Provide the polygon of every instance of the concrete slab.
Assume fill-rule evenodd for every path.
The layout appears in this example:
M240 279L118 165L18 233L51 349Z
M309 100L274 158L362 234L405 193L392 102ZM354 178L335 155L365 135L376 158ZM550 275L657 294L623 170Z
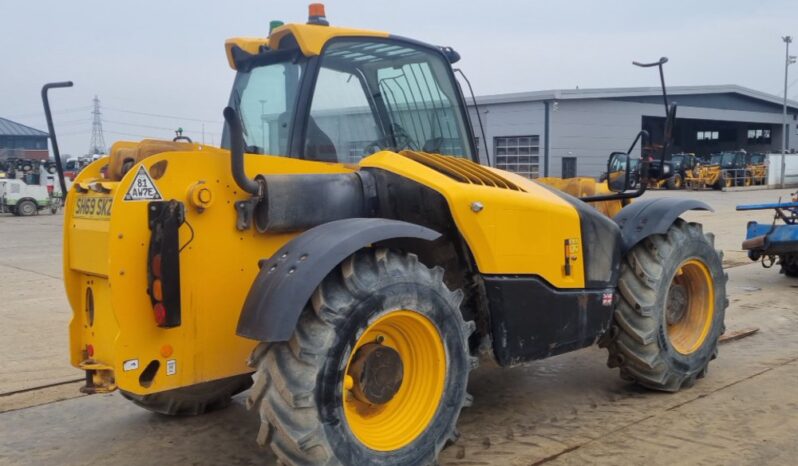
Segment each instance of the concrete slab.
M0 394L22 389L44 385L82 377L69 365L67 328L71 315L62 284L61 241L62 215L43 214L31 217L0 216L0 352L3 356L0 362Z
M687 219L705 222L705 230L716 232L716 245L726 251L731 305L726 315L729 330L760 327L759 333L723 345L707 377L688 390L675 394L651 393L619 380L617 371L605 368L605 351L594 348L503 370L486 362L472 374L469 390L476 397L474 406L464 411L458 426L461 436L457 443L443 452L440 463L458 465L523 465L547 463L652 463L750 463L791 464L798 451L794 436L798 426L798 338L798 282L750 263L739 250L747 220L770 221L770 212L734 212L735 204L771 201L789 195L789 190L744 192L651 192L645 196L680 196L704 199L716 208L716 214L697 212L687 214ZM69 397L78 384L61 385L38 391L36 387L81 377L67 362L67 325L70 315L60 280L60 215L28 218L0 217L0 377L0 464L273 464L273 456L253 443L258 427L256 416L243 408L240 397L230 409L196 418L168 418L143 411L115 394L56 401Z
M729 270L731 303L726 321L730 329L758 325L761 330L756 335L721 346L719 358L712 363L709 375L692 388L673 395L650 392L619 380L617 371L605 368L606 352L595 347L508 370L485 364L473 373L469 387L476 403L464 411L458 426L462 437L442 454L442 465L523 465L547 463L668 464L678 463L787 463L798 451L794 438L798 416L798 338L798 309L793 305L798 295L796 282L752 264ZM258 428L256 416L243 408L240 396L232 408L197 418L167 418L140 410L116 394L79 398L0 414L0 462L8 464L247 464L273 464L273 457L253 443Z

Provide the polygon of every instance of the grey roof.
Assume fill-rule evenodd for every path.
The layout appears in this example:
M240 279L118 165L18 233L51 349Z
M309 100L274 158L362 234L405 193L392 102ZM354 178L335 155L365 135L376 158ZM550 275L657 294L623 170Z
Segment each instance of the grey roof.
M476 101L480 104L510 103L532 101L557 100L604 99L636 97L661 96L661 87L630 87L627 88L562 89L478 96ZM669 86L667 90L669 96L710 94L724 94L733 93L779 105L783 105L783 98L778 96L737 85L727 84L725 85L682 86ZM798 101L788 100L788 106L794 109L798 109Z
M32 136L47 137L48 133L4 118L0 117L0 136Z

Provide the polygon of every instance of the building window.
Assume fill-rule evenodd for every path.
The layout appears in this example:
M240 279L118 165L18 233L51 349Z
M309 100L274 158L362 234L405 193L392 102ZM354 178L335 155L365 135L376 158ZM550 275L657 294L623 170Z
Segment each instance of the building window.
M749 129L747 133L748 144L771 144L771 129Z
M703 141L715 141L719 140L719 131L698 131L697 133L696 140L700 142Z
M494 137L494 151L496 168L510 171L531 179L539 177L539 151L540 139L538 135L529 135L531 136Z

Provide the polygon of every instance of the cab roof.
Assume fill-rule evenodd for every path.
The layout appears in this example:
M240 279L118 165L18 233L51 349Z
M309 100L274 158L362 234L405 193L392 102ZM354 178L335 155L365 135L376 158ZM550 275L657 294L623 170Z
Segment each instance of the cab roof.
M228 62L232 69L237 69L233 54L233 47L235 46L250 54L258 54L263 46L273 49L279 49L282 39L293 36L304 56L316 56L320 54L327 42L336 37L373 37L386 38L390 35L385 32L369 30L337 27L309 24L299 24L289 23L274 29L269 37L264 38L250 37L234 37L225 41L225 48Z

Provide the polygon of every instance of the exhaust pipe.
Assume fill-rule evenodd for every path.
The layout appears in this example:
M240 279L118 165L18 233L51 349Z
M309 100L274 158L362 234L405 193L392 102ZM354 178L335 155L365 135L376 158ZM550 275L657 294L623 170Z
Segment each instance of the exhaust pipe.
M226 107L223 112L224 117L229 130L231 146L231 169L233 177L237 185L244 191L255 196L262 196L261 184L247 176L244 169L244 145L245 147L242 125L238 114L232 107Z
M65 205L67 190L64 173L64 169L61 158L56 136L49 102L48 93L51 88L58 88L73 87L72 81L65 82L60 82L48 83L44 85L41 91L41 95L45 112L46 121L48 126L49 135L51 142L61 189L62 205Z

